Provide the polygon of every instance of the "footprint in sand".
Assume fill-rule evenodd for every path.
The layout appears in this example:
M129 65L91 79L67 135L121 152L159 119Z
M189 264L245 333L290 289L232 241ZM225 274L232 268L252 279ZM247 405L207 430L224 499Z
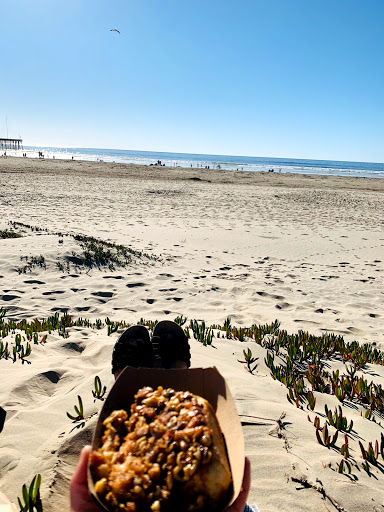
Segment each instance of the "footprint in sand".
M312 325L318 325L318 322L305 320L299 319L294 319L293 321L296 323L300 323ZM328 329L323 329L326 330Z
M85 347L82 343L70 342L66 342L61 345L62 348L71 352L76 352L81 353L84 351Z
M80 306L73 308L76 310L74 311L81 312L86 312L90 310L90 307L89 306L85 307L81 307Z
M90 294L97 297L110 298L114 295L113 294L112 292L108 292L101 291L97 292L93 292Z
M353 327L347 327L347 331L351 332L352 334L359 335L363 333L363 331L357 328Z
M280 310L288 310L293 308L294 307L290 304L286 302L283 303L274 305L276 306L274 307Z
M0 296L0 299L4 301L12 301L16 299L20 299L20 297L16 295L2 295L4 296Z
M58 383L64 373L63 371L62 373L52 370L50 370L36 375L29 379L21 385L16 387L15 388L12 393L12 398L16 400L17 403L23 403L28 402L27 407L40 402L42 396L50 397L50 396L54 395L57 390L56 384Z

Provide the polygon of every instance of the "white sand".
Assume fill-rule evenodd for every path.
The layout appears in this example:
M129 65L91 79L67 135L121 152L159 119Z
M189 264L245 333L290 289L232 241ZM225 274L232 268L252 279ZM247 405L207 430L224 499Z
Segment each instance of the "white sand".
M74 317L109 319L136 323L141 317L151 320L174 319L178 314L219 324L230 314L233 325L244 326L281 320L281 327L293 333L300 329L316 334L331 332L342 334L347 341L374 342L383 349L383 302L384 236L383 181L278 174L155 168L81 162L10 159L0 159L0 229L10 229L10 220L49 230L36 233L24 228L24 238L0 240L0 306L7 308L7 319L42 318L66 310ZM344 407L345 415L356 424L351 446L357 465L350 476L334 473L340 455L317 444L314 427L307 420L307 412L287 403L285 386L272 380L264 362L265 350L254 343L220 339L207 348L191 340L193 366L216 366L228 380L243 420L255 423L244 425L246 451L252 462L252 488L249 502L256 502L262 512L336 510L338 506L347 511L384 510L383 465L369 477L361 468L361 456L357 443L380 439L381 426L360 417L361 407ZM45 345L32 345L31 364L0 360L1 390L0 403L8 412L4 430L0 435L0 488L13 500L38 471L42 474L42 498L45 512L68 509L68 483L82 445L90 441L101 401L92 399L93 380L96 374L109 389L114 381L110 372L111 351L118 334L108 337L105 329L71 328L67 340L56 332L49 335ZM72 267L69 273L60 271L55 264L80 249L71 236L58 236L57 232L94 236L160 257L160 261L140 258L124 269L82 271ZM252 377L237 360L248 345L261 363ZM47 266L19 275L14 269L27 263L19 257L44 255ZM83 398L87 419L85 424L72 424L66 416L77 402L77 394ZM310 418L324 413L324 402L331 408L338 406L337 398L317 393L317 405ZM369 378L382 379L383 368L371 368ZM275 423L284 411L284 427L279 435ZM305 488L291 478L308 481L314 488Z

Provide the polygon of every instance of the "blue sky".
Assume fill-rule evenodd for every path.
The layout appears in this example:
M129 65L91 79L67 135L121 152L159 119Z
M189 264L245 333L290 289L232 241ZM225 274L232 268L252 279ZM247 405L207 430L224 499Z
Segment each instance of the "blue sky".
M65 0L18 0L14 2L1 2L0 43L2 58L0 89L0 135L21 136L25 145L89 147L260 156L384 162L384 0L193 0Z

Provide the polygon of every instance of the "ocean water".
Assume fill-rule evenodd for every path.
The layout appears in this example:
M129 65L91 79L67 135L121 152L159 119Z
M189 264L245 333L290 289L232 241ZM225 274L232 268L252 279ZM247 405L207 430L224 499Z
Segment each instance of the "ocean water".
M72 159L79 160L98 161L147 165L154 164L159 160L167 166L192 167L246 171L270 171L288 173L374 178L384 178L384 163L357 162L303 159L254 157L180 153L141 151L92 148L65 148L25 146L23 150L17 151L8 151L9 155L17 153L17 156L21 156L23 151L29 156L38 157L38 151L42 151L45 158Z

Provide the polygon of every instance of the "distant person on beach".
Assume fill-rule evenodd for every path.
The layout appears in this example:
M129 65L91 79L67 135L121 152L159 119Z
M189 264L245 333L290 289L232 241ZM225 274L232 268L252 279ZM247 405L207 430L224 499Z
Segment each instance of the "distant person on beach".
M176 323L169 321L163 321L156 324L151 340L147 329L141 325L132 326L122 333L115 344L112 355L112 372L116 380L126 366L134 367L159 368L190 368L190 349L188 340L182 328ZM82 449L79 461L71 480L70 487L71 512L99 512L99 508L93 501L89 493L87 479L87 471L88 461L91 451L91 446L87 445ZM253 509L246 502L250 488L250 462L246 457L242 490L232 506L228 508L228 512L251 512L258 508Z

